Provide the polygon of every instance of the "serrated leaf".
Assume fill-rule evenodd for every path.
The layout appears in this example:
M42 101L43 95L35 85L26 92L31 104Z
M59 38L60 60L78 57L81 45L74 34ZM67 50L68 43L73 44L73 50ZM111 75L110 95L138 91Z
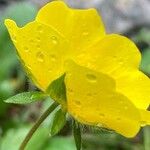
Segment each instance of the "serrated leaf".
M63 109L59 109L55 114L53 120L50 132L51 136L53 136L59 132L64 126L66 122L66 113L61 110Z
M59 78L53 81L48 88L47 87L46 93L50 95L50 97L56 101L64 106L66 102L66 87L64 82L65 74L63 75Z
M73 130L74 138L77 150L81 150L82 143L81 142L81 131L79 123L75 121L73 121Z
M47 95L45 95L45 94L41 92L37 92L33 91L34 92L26 92L20 93L5 100L3 101L7 103L20 104L27 104L38 101L42 99L47 97Z

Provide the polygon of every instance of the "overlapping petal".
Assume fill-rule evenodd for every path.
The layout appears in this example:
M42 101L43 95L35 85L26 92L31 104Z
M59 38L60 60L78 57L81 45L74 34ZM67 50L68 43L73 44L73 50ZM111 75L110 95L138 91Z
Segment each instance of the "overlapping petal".
M101 127L101 126L110 128L128 137L131 137L135 135L139 131L140 125L140 114L138 110L132 103L129 99L124 96L116 91L115 86L115 81L107 75L102 73L93 71L89 69L82 67L79 66L74 63L67 63L66 85L67 89L68 110L70 114L80 121L80 122Z
M139 66L141 58L140 53L138 49L133 42L125 37L119 35L113 34L112 35L108 35L94 43L94 44L90 46L83 51L83 54L77 55L79 56L74 56L74 60L79 64L83 66L85 66L91 69L107 74L114 79L115 79L116 83L117 90L121 93L128 97L138 108L145 109L149 106L150 102L150 81L148 77L143 73L139 71Z

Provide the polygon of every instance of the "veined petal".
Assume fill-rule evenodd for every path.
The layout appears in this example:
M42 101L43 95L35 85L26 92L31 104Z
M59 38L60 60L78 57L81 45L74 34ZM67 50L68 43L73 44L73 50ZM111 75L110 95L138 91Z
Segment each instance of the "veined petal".
M114 80L107 75L106 75L102 73L93 71L89 69L82 67L79 66L74 63L70 62L68 62L66 66L67 66L66 81L65 79L67 90L67 94L68 112L76 119L82 123L88 124L102 127L101 126L112 129L123 135L127 137L132 137L136 135L139 130L140 126L140 114L137 108L133 105L131 101L121 94L117 93L115 90L115 84Z
M150 102L150 82L149 78L145 76L142 72L139 71L139 66L141 58L140 52L133 42L125 37L119 35L111 34L113 35L108 35L103 38L103 39L96 42L93 45L86 48L85 49L82 54L75 56L74 57L74 61L83 66L90 68L99 72L102 72L109 75L111 77L116 81L116 87L118 91L129 98L135 105L136 106L141 109L145 109L149 106Z
M68 44L67 40L56 31L50 27L36 21L32 22L28 24L24 27L22 28L18 28L15 23L11 20L6 20L5 23L9 31L11 37L17 49L17 51L27 71L31 76L31 77L38 86L40 88L43 90L47 90L46 89L51 82L59 77L64 73L63 67L63 59L62 54L64 54L67 49Z
M97 38L101 38L105 35L105 31L103 23L101 17L100 17L95 9L74 9L67 7L65 3L61 1L55 1L49 3L40 10L36 18L37 21L53 27L59 32L62 34L70 41L71 45L70 49L70 53L78 52L78 51L83 49L85 46L89 45L94 42Z

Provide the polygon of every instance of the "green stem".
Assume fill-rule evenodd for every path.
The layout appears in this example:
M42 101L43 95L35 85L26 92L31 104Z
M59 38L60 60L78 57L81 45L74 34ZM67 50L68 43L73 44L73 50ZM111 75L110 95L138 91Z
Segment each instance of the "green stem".
M23 141L19 149L20 150L24 150L27 144L35 132L41 124L49 115L58 105L58 103L56 102L54 102L41 116L36 122L30 130Z
M144 146L145 150L149 150L150 148L150 127L145 127L144 130Z

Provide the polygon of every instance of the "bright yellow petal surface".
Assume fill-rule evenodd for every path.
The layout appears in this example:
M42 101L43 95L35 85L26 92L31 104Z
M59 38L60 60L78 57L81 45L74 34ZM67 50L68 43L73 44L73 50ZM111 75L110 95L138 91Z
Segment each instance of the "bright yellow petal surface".
M150 111L146 110L140 110L141 118L141 125L143 126L150 125Z
M54 28L62 34L70 41L71 45L70 50L71 53L76 52L83 49L86 46L91 44L91 40L92 42L98 38L102 38L105 34L105 31L103 23L100 17L95 9L72 9L67 7L64 2L60 1L55 1L50 3L49 3L40 10L37 16L36 20L39 22L41 22L47 25L53 26Z
M138 71L139 69L139 65L141 58L140 53L138 49L133 42L125 37L119 35L111 34L113 35L108 35L103 38L103 39L96 42L91 46L90 46L83 51L83 53L77 56L74 56L74 60L79 64L82 66L88 67L88 68L105 73L112 77L116 82L116 86L118 91L129 98L138 108L145 109L149 106L150 102L150 82L149 78L145 76L142 72Z
M28 24L22 28L18 28L14 22L10 20L6 20L6 25L8 29L12 39L25 66L28 71L28 73L32 74L32 79L34 79L36 84L42 89L45 90L50 83L55 79L59 77L64 72L63 67L64 60L69 58L75 55L79 55L84 47L91 44L91 40L95 40L98 38L102 38L105 34L104 27L100 17L97 13L95 9L81 10L75 9L71 9L66 6L64 2L60 1L55 1L48 4L41 9L38 14L35 21ZM67 39L70 43L68 45Z
M24 27L22 28L18 28L14 22L10 20L6 20L5 23L8 29L12 39L18 51L18 53L20 57L24 64L24 66L27 70L28 73L32 74L32 78L35 82L41 89L46 90L46 89L51 82L59 77L64 73L63 67L63 58L62 54L64 54L67 49L68 43L65 39L64 37L59 34L49 26L44 25L41 23L35 21L28 24Z
M67 69L66 80L67 94L68 112L76 119L82 123L88 124L102 127L101 126L112 129L123 135L127 137L132 137L136 135L139 130L140 126L139 122L140 120L140 114L138 110L127 98L120 94L115 91L115 84L113 79L106 75L102 73L93 71L83 67L78 66L71 62L72 63L68 62L70 63L67 63Z

